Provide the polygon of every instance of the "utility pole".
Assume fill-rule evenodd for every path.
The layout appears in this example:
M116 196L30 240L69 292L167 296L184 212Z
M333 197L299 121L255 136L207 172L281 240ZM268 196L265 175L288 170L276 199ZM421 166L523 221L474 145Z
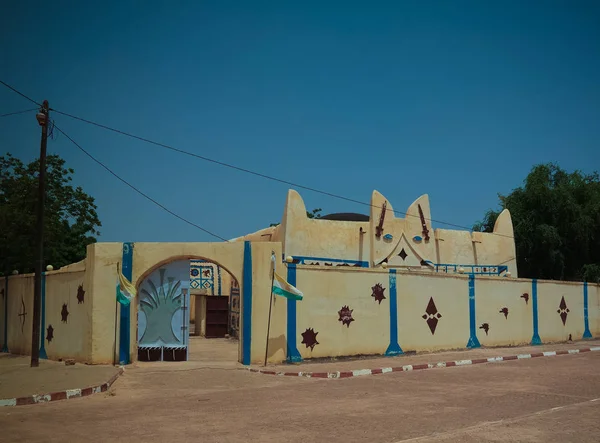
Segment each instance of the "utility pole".
M43 232L44 228L45 187L46 169L46 154L49 120L49 104L47 100L44 100L42 107L36 116L38 122L42 129L40 156L39 185L38 196L37 219L37 238L38 258L36 263L34 287L33 317L32 336L31 359L31 367L39 367L39 361L40 335L41 309L42 274L44 270L44 236Z

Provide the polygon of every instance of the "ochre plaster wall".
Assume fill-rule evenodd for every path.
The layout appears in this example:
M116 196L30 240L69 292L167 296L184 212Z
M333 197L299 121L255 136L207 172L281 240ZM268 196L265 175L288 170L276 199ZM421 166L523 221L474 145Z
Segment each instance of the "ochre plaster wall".
M433 229L431 222L431 209L428 195L422 195L409 206L404 217L397 217L391 203L379 191L372 191L369 222L353 222L311 219L306 216L306 207L299 193L289 189L281 224L276 227L267 228L232 240L237 242L244 240L255 242L282 242L284 256L319 258L322 266L330 259L366 262L371 267L377 267L386 260L389 268L407 268L427 272L434 271L433 267L421 263L468 265L506 265L513 277L517 277L516 255L512 222L509 210L504 210L499 216L491 234L457 230ZM383 232L378 236L378 229L384 207Z
M564 341L568 340L570 333L573 338L577 340L582 337L584 330L584 322L583 315L584 311L583 296L583 285L580 283L573 283L549 281L538 281L538 289L537 287L539 314L540 321L539 328L539 334L542 341L547 342ZM563 296L568 310L564 326L560 314L560 306ZM590 286L588 284L588 300Z
M520 280L492 278L476 278L475 283L476 305L476 319L477 335L482 346L513 346L527 344L531 342L533 334L532 285L531 280ZM489 325L488 333L479 327L485 323ZM507 309L509 315L504 316L503 308ZM523 298L523 294L527 294L528 299Z
M31 351L32 326L33 308L34 277L33 273L23 275L9 276L8 303L8 349L12 354L30 355ZM18 316L22 312L26 312L26 316Z
M430 351L444 349L465 348L469 337L469 313L468 280L465 276L419 275L412 275L408 273L399 273L397 278L398 302L399 343L404 352L409 351ZM433 333L424 317L431 299L440 316Z
M275 252L276 260L276 272L285 278L286 274L286 266L281 261L281 243L251 243L252 253L252 279L253 283L252 292L251 347L251 360L252 364L264 363L266 346L269 306L271 295L271 252ZM273 296L273 300L269 336L269 361L283 361L286 357L286 333L287 299ZM247 290L242 286L241 313L244 308L244 299L243 292ZM243 316L242 314L240 324L241 331L244 331Z
M306 207L300 195L295 190L290 190L287 197L286 206L281 228L285 230L284 239L284 250L285 256L293 256L342 259L346 260L369 261L369 241L367 236L360 233L360 227L366 232L369 222L349 222L313 219L309 219L306 214Z
M122 255L122 243L98 243L87 246L87 271L91 273L89 277L91 284L89 290L92 302L92 329L91 358L94 364L111 364L118 360L118 346L115 346L115 337L119 337L119 328L118 317L120 313L119 306L116 300L117 270L117 263L121 263ZM136 322L132 321L132 328L136 327Z
M471 309L469 275L452 275L396 272L398 345L405 351L429 351L466 348L471 336L483 346L517 346L531 343L535 335L534 318L534 298L537 297L537 331L542 343L567 341L570 335L573 340L582 340L585 330L584 303L584 284L482 276L474 276L473 309ZM390 293L389 270L378 269L322 267L297 265L296 270L296 285L304 294L304 300L297 302L296 329L296 346L303 359L385 353L388 346L394 342ZM588 284L588 319L591 335L596 338L600 333L600 305L599 284ZM317 333L318 344L312 350L302 343L302 334L310 327ZM353 320L348 327L340 322L338 313L344 305L351 308ZM385 289L385 299L379 304L372 296L372 287L379 282ZM431 302L438 322L433 332L428 324L428 307ZM259 320L259 315L266 316L266 311L262 307L254 312L252 326L266 324L266 319ZM564 325L560 315L562 297L569 309ZM284 309L273 311L277 318L284 315ZM285 334L287 320L277 327ZM270 361L275 362L284 360L278 356L271 356Z
M0 347L4 345L4 341L5 337L4 333L5 305L5 277L0 277L0 294L2 294L0 297Z
M85 291L88 286L85 262L80 262L56 271L47 272L45 278L45 327L40 336L40 340L44 337L44 345L48 358L53 360L71 358L81 362L90 362L91 329L91 299L86 290L83 303L78 303L77 296L78 289L81 284ZM33 310L34 278L33 274L9 276L8 305L8 349L12 354L31 355L31 345ZM2 315L0 319L0 329L4 332L4 300L2 300ZM66 321L62 321L63 304L67 305L68 314L64 316ZM48 342L48 329L51 324L53 337ZM25 316L20 316L25 311Z
M120 333L119 329L120 307L116 302L117 263L121 263L123 243L97 243L88 247L88 259L93 281L93 325L92 358L94 363L112 363L118 353L118 346L115 346L115 335L118 339ZM161 265L175 260L200 258L217 263L241 281L243 265L243 242L223 243L150 243L140 242L133 245L132 281L137 288L145 277ZM137 360L137 302L131 303L130 341L130 356L132 361Z
M53 327L53 338L49 342L47 330L45 332L45 348L49 359L57 360L61 358L73 358L78 361L85 362L89 361L91 348L92 302L86 291L89 285L86 279L86 271L70 271L64 272L58 271L46 273L46 328ZM79 302L77 296L80 285L84 292L82 302ZM63 321L63 305L67 305L64 314L65 321Z
M306 267L297 268L296 285L304 294L304 300L297 302L297 348L303 358L376 354L384 354L390 342L389 283L389 274L380 270ZM302 335L309 327L318 333L316 338L319 343L312 351L302 343ZM355 320L348 327L340 322L338 312L344 306L348 306ZM371 295L376 284L381 284L386 298L379 304Z
M591 332L594 337L600 336L600 285L588 285L589 308L590 326Z

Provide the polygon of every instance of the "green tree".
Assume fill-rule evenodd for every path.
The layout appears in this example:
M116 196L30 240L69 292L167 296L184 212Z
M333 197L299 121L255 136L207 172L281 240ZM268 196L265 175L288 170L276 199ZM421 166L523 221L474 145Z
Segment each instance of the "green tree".
M313 209L313 210L309 212L308 210L306 213L308 218L313 219L317 219L321 218L321 214L322 210L321 208L316 208L318 209ZM270 226L271 227L277 226L281 223L271 223Z
M96 241L94 236L99 234L100 223L93 198L85 193L81 187L73 187L70 183L75 170L65 167L65 161L57 155L47 156L46 195L44 221L44 262L58 268L85 258L87 245ZM0 233L0 271L7 272L15 269L22 273L34 271L36 259L36 216L38 185L39 159L26 165L20 160L9 154L0 157Z
M523 277L562 280L584 280L592 282L600 282L600 178L597 172L585 174L579 171L568 173L553 163L534 166L524 181L523 186L516 188L508 196L499 195L500 210L488 210L482 220L473 226L474 231L492 232L494 224L501 210L507 208L511 214L514 228L517 260L519 275Z

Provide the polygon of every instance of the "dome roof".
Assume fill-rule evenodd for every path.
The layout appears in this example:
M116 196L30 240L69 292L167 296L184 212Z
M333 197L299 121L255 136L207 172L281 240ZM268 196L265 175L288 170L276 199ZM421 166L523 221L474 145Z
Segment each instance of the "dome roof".
M330 214L320 217L321 220L343 221L360 222L368 222L370 218L368 215L361 214L355 213L335 213L334 214Z

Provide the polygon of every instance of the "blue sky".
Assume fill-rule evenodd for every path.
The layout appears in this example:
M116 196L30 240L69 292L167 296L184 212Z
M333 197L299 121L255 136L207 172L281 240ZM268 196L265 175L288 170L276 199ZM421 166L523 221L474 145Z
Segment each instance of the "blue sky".
M554 161L569 170L600 170L600 3L593 1L454 1L342 2L192 2L101 2L88 7L87 2L12 2L4 5L0 21L0 78L38 100L48 99L52 107L215 159L369 203L373 188L383 193L397 210L405 210L420 194L429 193L434 219L469 227L497 202L497 193L507 193L520 184L535 163ZM173 211L227 239L259 229L281 218L288 186L183 156L54 114L57 125L109 167ZM102 223L100 241L211 241L212 237L174 218L123 185L76 149L64 136L49 142L49 152L61 154L76 171L75 182L96 198ZM39 130L33 114L0 118L0 150L30 161L39 153ZM367 207L300 190L308 208L322 207L323 212L367 212ZM0 86L0 114L29 108L31 103Z

